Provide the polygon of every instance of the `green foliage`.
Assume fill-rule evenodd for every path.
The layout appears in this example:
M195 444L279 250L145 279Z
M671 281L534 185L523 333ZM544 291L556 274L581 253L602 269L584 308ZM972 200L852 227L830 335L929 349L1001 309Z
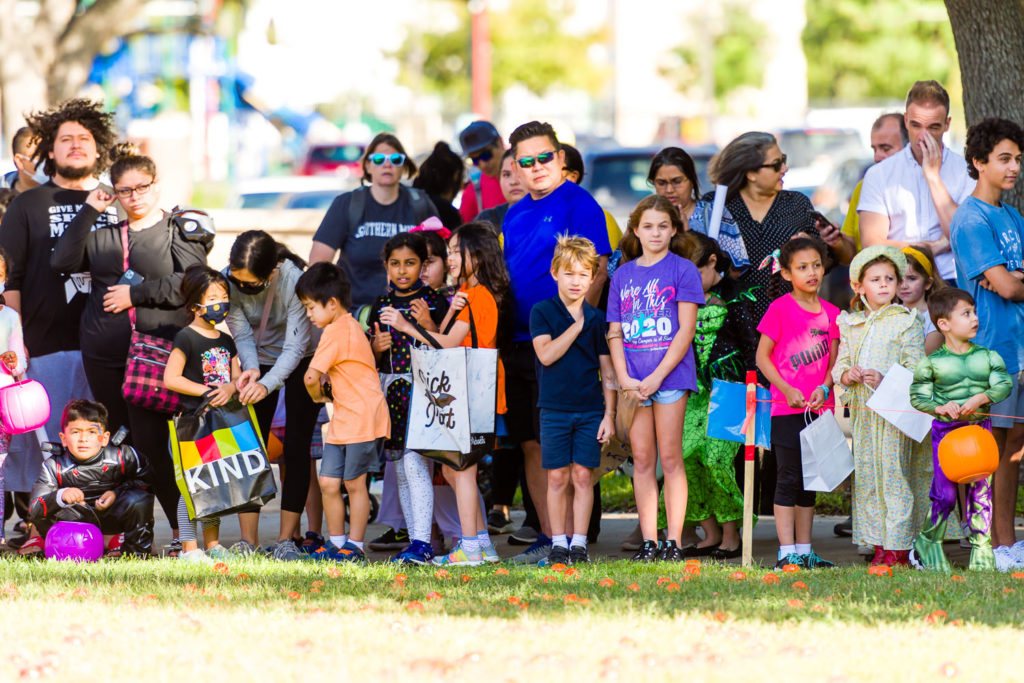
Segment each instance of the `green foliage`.
M865 0L806 0L807 23L802 36L808 71L808 93L810 98L851 101L873 98L901 98L915 80L933 79L947 85L959 78L955 46L947 14L942 0L892 0L882 3Z

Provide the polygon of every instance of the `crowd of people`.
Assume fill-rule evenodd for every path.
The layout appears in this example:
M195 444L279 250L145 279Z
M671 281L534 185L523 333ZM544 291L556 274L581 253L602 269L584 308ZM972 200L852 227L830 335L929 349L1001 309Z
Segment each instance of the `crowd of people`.
M932 80L911 87L904 113L879 116L870 134L876 160L856 189L841 229L821 217L804 195L783 189L787 157L771 133L746 132L725 145L708 166L711 182L726 189L720 213L685 149L667 146L652 159L648 180L653 193L634 207L624 231L579 184L586 172L578 150L559 141L551 125L533 120L514 129L506 142L490 122L476 121L460 133L461 157L440 141L418 168L396 136L382 132L365 148L361 188L337 196L316 232L307 262L258 228L237 236L227 264L207 264L213 233L160 206L160 173L152 160L116 137L112 118L98 103L77 99L31 114L13 141L17 170L3 179L10 202L1 220L0 386L28 377L45 386L54 410L44 434L0 435L5 517L21 516L7 544L25 555L42 551L46 530L57 520L94 520L112 537L109 554L151 555L155 498L174 531L169 554L190 562L264 552L279 560L360 561L368 549L396 550L395 562L469 566L501 561L492 534L526 547L507 561L520 564L585 563L600 528L601 449L612 440L628 442L639 524L623 545L637 561L740 557L743 501L736 463L741 445L706 436L714 380L741 381L751 369L771 391L771 446L759 454L755 511L774 514L779 566L832 567L812 546L815 493L805 488L800 432L829 410L849 410L854 461L852 519L839 527L875 564L949 570L941 542L963 536L971 547L971 568L1024 568L1024 545L1013 537L1018 463L1024 444L1024 337L1018 302L1024 301L1023 219L1000 198L1018 181L1024 132L1015 122L989 118L969 127L964 157L942 144L950 122L948 93ZM168 412L128 385L133 350L146 343L169 349L159 379L180 412L238 404L251 407L265 442L277 420L284 426L279 533L267 550L259 545L259 502L237 507L242 540L226 549L218 541L219 516L194 517L175 483ZM484 500L478 463L409 447L414 350L455 348L496 349L495 433ZM959 488L938 465L939 441L965 424L991 429L1001 454L994 478ZM916 442L866 404L895 364L914 373L909 399L934 419L930 437ZM829 269L848 264L852 299L844 312L818 294ZM373 521L367 477L380 473L384 484ZM508 515L519 487L527 517L518 530ZM62 445L45 462L40 444L57 434ZM388 527L380 537L365 538L370 520Z

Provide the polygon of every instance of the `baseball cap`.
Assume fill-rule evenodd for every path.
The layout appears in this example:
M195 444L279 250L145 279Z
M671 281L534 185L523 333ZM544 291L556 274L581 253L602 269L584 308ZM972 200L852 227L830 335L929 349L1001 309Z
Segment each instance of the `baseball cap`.
M474 121L459 134L460 145L464 155L470 156L493 144L496 140L500 139L500 135L494 125L488 121Z

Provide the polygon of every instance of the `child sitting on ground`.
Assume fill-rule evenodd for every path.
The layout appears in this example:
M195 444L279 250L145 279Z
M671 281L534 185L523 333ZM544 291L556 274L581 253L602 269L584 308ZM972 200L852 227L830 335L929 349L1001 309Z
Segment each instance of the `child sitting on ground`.
M109 445L108 412L102 404L84 399L74 399L67 404L62 414L60 438L65 450L45 460L39 477L31 493L30 520L33 525L33 535L45 536L50 527L57 521L98 522L102 532L106 537L123 533L124 539L119 552L145 558L151 555L154 521L153 513L154 496L148 489L148 462L130 446Z
M351 287L343 271L334 264L321 262L311 266L296 282L296 293L305 308L307 316L323 333L304 379L307 390L315 402L333 402L333 413L324 442L319 478L330 542L313 554L315 560L360 561L365 558L363 545L370 509L367 474L378 470L377 440L390 435L390 416L378 376L372 348L361 327L349 311ZM344 504L341 493L341 480L348 494L349 514L349 532L347 538L344 529Z
M957 504L957 484L946 477L939 464L938 456L941 439L959 427L976 424L991 432L991 419L976 414L984 405L998 403L1011 395L1012 381L999 354L971 342L979 330L974 298L963 289L949 288L935 294L929 301L929 311L933 322L946 339L940 349L921 360L916 369L910 391L911 404L916 409L935 416L932 426L933 478L929 496L932 502L930 517L910 553L910 564L920 569L950 571L950 566L941 547L947 519ZM990 541L992 502L991 478L985 479L966 485L965 528L972 546L969 569L994 569L995 560Z

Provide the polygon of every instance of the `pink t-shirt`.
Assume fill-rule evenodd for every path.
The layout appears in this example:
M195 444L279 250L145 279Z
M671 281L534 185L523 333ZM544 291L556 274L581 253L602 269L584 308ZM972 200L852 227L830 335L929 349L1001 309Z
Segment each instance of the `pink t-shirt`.
M772 363L786 382L803 393L807 399L818 386L825 382L829 372L829 353L832 342L840 340L837 320L840 310L823 299L819 299L822 308L819 313L810 313L798 304L790 293L773 301L758 326L758 331L776 342L770 358ZM788 407L784 394L772 384L772 415L802 414L805 409ZM824 408L834 408L834 397L831 392Z
M483 203L482 207L478 206L475 188L471 180L464 185L459 212L465 223L473 220L484 210L505 203L499 179L480 173L479 177L480 189Z

